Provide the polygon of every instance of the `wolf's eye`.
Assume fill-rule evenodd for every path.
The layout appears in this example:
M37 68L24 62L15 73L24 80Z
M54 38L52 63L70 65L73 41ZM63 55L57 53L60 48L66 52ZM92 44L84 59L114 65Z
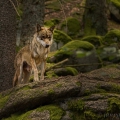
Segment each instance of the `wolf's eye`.
M51 40L51 36L47 36L49 37L47 38Z
M45 39L45 36L43 36L40 38Z

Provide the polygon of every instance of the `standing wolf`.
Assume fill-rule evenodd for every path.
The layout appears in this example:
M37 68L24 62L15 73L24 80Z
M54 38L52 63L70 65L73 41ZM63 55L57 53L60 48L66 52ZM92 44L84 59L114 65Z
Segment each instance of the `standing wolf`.
M37 65L41 65L41 73L40 80L44 80L44 75L46 63L47 54L48 54L50 50L50 46L52 45L53 39L53 34L54 26L49 28L45 27L41 27L38 23L37 25L37 31L34 35L33 39L29 45L27 45L20 50L16 56L14 64L16 70L13 81L13 86L15 86L23 81L23 83L27 83L28 82L32 69L34 72L34 79L35 81L39 81Z

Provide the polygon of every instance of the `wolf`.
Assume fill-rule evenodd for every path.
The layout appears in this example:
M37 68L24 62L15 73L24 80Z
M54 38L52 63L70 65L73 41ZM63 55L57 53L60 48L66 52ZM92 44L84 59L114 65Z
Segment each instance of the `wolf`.
M13 79L13 87L22 83L27 83L29 80L29 78L32 70L34 73L34 81L39 81L38 72L37 66L41 65L41 73L40 80L44 80L44 75L46 64L46 60L47 56L50 51L50 48L52 44L53 40L53 34L55 26L49 27L43 27L38 24L37 23L36 30L36 31L33 37L33 40L27 45L22 48L17 54L15 58L14 65L16 71Z

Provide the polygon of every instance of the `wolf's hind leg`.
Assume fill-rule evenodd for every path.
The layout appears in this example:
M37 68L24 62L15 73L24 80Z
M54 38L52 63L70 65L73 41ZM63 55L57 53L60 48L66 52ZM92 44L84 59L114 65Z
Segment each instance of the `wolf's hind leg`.
M20 68L20 73L18 77L18 84L21 84L22 79L23 75L23 63L22 62L20 66L19 70Z
M29 82L29 80L31 72L25 71L23 73L23 82L24 84Z

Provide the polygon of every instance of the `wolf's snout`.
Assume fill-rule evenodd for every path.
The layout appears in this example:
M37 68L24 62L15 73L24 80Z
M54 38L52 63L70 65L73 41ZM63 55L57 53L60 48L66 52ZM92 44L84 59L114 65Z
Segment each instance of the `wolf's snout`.
M48 48L49 46L50 45L46 45L45 48Z

